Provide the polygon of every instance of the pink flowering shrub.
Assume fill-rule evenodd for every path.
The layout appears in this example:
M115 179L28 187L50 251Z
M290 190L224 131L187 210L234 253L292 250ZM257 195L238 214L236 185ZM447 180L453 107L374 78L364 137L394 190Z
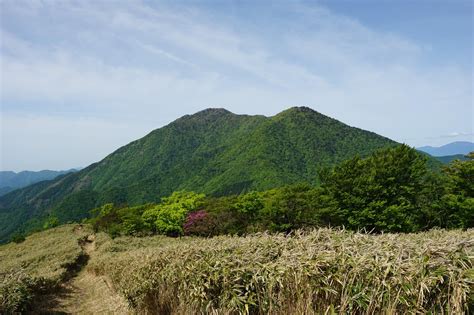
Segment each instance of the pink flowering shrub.
M189 235L208 236L212 235L215 228L215 221L213 217L209 213L204 210L201 210L193 212L189 212L183 225L183 230L185 235Z

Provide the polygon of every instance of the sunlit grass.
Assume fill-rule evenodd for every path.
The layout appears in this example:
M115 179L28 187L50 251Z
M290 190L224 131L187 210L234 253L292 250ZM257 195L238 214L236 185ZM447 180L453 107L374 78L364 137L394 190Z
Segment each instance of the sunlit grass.
M59 283L65 279L81 258L83 252L78 241L93 232L88 226L70 225L66 225L28 236L24 242L18 244L12 243L0 246L0 313L7 313L15 311L24 311L34 299L35 294L55 288Z
M91 271L109 277L115 288L126 297L132 307L141 312L162 313L220 313L287 314L358 313L376 314L383 313L465 313L472 302L474 243L474 230L462 231L450 231L436 230L424 233L371 235L327 229L320 229L305 233L298 232L290 236L262 234L240 237L221 236L210 239L191 238L171 239L162 237L136 238L120 238L103 242L99 249L98 257L87 266Z
M123 237L112 239L100 233L95 236L95 251L86 268L87 272L104 277L114 290L125 297L130 307L139 313L160 314L164 313L181 314L211 313L228 314L319 314L323 313L406 314L442 313L457 314L467 313L469 304L472 311L474 278L473 264L474 256L474 230L460 231L435 230L416 234L392 234L372 235L339 230L320 229L307 232L297 232L290 235L261 233L244 237L222 236L213 238ZM37 293L51 288L67 278L70 269L84 253L79 241L92 232L87 226L69 225L31 235L23 243L0 246L0 300L2 313L25 310Z

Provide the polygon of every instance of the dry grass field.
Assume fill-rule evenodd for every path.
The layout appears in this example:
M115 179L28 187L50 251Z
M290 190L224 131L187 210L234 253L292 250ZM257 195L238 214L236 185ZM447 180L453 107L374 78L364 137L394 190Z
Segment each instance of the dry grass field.
M462 231L450 231L436 230L424 233L371 235L327 229L320 229L309 232L302 232L287 236L262 234L240 237L221 236L210 239L184 238L180 240L155 237L141 239L119 238L104 243L99 249L100 253L87 267L96 274L107 275L115 287L138 313L176 314L218 313L223 314L389 314L463 314L468 312L468 305L473 303L474 267L474 230Z
M88 226L70 225L66 225L28 236L25 241L19 244L11 243L0 246L0 313L25 310L34 302L35 296L54 290L57 286L75 273L85 262L87 258L84 254L80 244L91 231Z
M0 246L0 314L29 309L71 313L210 314L444 314L466 314L473 306L474 266L474 230L433 231L414 234L393 234L371 235L340 230L322 229L288 235L276 234L256 234L243 237L222 236L213 238L121 237L113 239L104 234L94 235L87 226L68 225L29 236L24 243ZM39 293L44 303L34 303Z
M11 243L0 247L0 314L19 313L29 312L47 314L125 314L130 312L123 298L110 288L105 278L87 272L84 268L90 260L95 259L96 244L103 240L110 240L104 233L95 235L89 226L74 224L60 227L31 235L23 242L19 244Z

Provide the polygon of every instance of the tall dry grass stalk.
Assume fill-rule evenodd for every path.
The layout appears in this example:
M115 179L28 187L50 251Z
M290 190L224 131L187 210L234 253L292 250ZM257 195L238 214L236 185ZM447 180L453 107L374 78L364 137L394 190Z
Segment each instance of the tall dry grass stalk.
M0 246L0 314L18 313L26 311L38 293L54 289L72 273L83 257L83 252L78 241L93 232L88 226L75 225L66 225L28 236L25 241L19 244L11 243Z
M162 237L137 238L121 238L103 241L96 259L89 263L88 268L95 273L108 276L114 287L124 295L132 307L141 313L154 314L382 314L464 314L473 307L474 263L474 230L460 231L436 230L424 233L371 235L330 229L320 229L307 232L297 232L291 235L280 235L258 234L245 237L222 236L209 239L192 238L170 239Z

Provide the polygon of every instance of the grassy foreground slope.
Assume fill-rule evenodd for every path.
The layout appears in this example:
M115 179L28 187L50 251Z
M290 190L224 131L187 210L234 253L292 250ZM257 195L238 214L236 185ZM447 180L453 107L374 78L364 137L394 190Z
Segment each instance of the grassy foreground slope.
M30 235L21 244L11 243L0 246L0 313L22 312L28 309L39 294L46 293L57 288L59 284L72 275L85 261L84 253L80 245L81 241L92 231L87 226L71 225L65 225L57 228Z
M334 313L393 314L418 314L435 313L464 314L473 308L474 262L474 230L460 231L435 230L416 234L394 234L372 235L327 229L320 229L309 232L299 232L289 235L256 234L245 237L222 236L209 239L195 238L172 239L161 236L145 238L123 237L105 242L98 250L97 259L91 261L87 268L96 274L108 276L117 290L124 296L135 311L151 314L191 314L208 313L231 314L330 314Z
M110 238L105 234L94 235L86 225L67 225L29 236L23 243L0 246L0 313L52 310L58 310L51 304L56 298L58 285L72 282L72 287L81 287L79 296L71 292L59 297L66 310L81 310L84 314L111 307L109 297L117 295L124 304L120 313L177 314L217 313L222 314L316 314L328 313L389 314L420 314L433 313L466 314L474 308L474 230L437 230L415 234L389 234L373 235L339 230L321 229L290 234L255 234L244 237L221 236L213 238L171 238L163 236ZM88 240L94 238L92 253L82 242ZM80 261L86 253L89 259ZM78 274L74 268L83 268ZM85 303L89 297L94 303ZM38 299L42 305L38 310Z

